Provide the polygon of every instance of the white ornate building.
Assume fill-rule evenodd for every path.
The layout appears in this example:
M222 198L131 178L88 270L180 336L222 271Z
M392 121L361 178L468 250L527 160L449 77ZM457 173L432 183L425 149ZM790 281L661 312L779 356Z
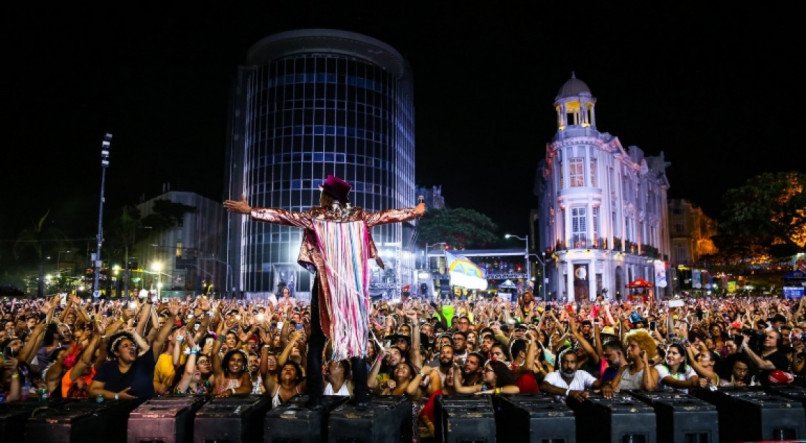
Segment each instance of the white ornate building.
M596 129L595 99L586 84L573 75L560 89L554 103L557 114L557 132L546 148L546 157L538 167L535 192L539 199L539 247L546 257L547 296L570 301L592 299L600 293L609 298L627 294L626 283L641 277L653 284L657 295L666 294L668 261L670 249L667 203L668 181L664 170L670 165L664 159L663 151L658 157L645 157L643 151L634 145L624 149L618 138Z

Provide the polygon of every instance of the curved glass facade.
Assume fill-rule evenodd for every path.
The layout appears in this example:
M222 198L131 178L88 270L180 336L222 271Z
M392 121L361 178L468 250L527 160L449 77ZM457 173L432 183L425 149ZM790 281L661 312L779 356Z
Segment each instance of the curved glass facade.
M270 36L252 47L248 58L251 65L241 68L234 93L230 158L229 196L245 193L254 207L276 207L298 212L319 204L319 184L328 173L343 178L352 184L351 200L353 205L372 210L413 206L415 202L414 161L414 122L410 73L404 59L388 45L365 36L341 31L308 30ZM258 293L276 291L278 283L292 283L297 291L309 291L312 280L308 272L295 265L302 236L300 229L231 218L229 232L230 262L243 291ZM386 261L394 268L399 284L400 272L408 267L402 253L404 227L400 223L374 227L373 236Z

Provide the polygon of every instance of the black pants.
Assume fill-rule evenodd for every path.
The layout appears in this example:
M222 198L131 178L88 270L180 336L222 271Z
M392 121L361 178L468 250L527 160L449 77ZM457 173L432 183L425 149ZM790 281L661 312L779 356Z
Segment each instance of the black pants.
M326 338L321 328L318 302L320 288L319 275L314 278L313 290L311 296L311 335L308 340L306 389L313 404L320 402L324 389L324 383L322 375L322 356ZM366 365L361 357L352 357L350 361L354 391L354 399L358 402L366 402L369 398L367 383L368 374Z

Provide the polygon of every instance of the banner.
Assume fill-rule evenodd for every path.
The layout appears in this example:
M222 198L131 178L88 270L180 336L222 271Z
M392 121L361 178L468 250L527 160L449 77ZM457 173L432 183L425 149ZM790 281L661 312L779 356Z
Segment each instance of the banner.
M654 262L655 282L656 286L660 288L664 288L668 285L666 277L666 273L665 262L659 260L655 260Z
M484 272L467 258L463 256L445 251L448 271L450 278L450 285L454 286L458 286L469 289L480 290L486 290L488 285Z
M692 269L691 272L692 288L697 289L703 288L702 287L701 276L701 271L698 269Z

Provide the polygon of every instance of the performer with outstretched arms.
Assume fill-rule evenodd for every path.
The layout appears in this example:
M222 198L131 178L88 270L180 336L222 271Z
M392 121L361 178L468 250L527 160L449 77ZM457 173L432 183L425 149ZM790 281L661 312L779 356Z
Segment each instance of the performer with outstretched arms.
M321 373L325 335L332 341L333 361L350 358L354 388L354 401L360 406L366 406L369 399L366 366L362 360L367 352L369 328L369 259L374 258L379 266L384 268L369 230L373 226L410 220L423 215L425 211L425 204L421 202L414 208L392 209L376 212L368 212L350 205L348 197L351 184L330 174L321 185L320 207L301 212L294 212L273 208L252 208L243 196L240 201L226 200L223 206L231 212L250 215L253 220L303 228L304 232L297 263L316 273L311 298L311 334L307 359L307 391L310 397L309 407L316 408L320 406L324 388Z

